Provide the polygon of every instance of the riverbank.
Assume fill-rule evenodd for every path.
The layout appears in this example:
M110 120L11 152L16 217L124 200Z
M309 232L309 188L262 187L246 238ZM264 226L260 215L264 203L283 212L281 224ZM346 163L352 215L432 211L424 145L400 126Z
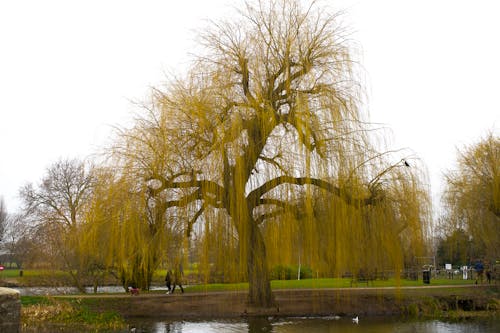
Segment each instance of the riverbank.
M71 300L87 306L95 312L111 311L126 317L205 318L227 318L247 316L329 316L333 315L346 316L355 315L374 316L449 317L452 312L459 312L467 315L498 315L500 310L499 288L494 286L422 286L420 287L352 288L300 289L274 290L276 305L268 309L254 308L247 305L247 293L243 291L177 293L170 295L155 293L141 294L137 296L117 295L60 296L55 298Z
M421 286L415 287L347 288L282 289L274 291L277 306L267 309L256 309L247 306L247 291L217 291L177 293L169 295L157 292L142 293L137 296L131 296L127 294L98 294L55 296L22 296L22 327L29 328L50 325L58 325L84 327L89 330L113 330L125 328L131 320L167 320L171 321L228 319L233 318L252 318L260 316L267 318L302 317L348 317L352 316L369 317L384 316L410 318L436 319L450 321L491 318L498 319L500 315L500 294L498 286L453 285L451 286Z

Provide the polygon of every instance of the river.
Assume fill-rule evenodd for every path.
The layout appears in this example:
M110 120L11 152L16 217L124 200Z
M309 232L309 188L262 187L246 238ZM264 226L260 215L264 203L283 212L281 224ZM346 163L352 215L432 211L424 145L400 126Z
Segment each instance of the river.
M12 287L10 288L19 291L21 296L33 296L40 295L38 296L53 295L66 295L81 294L77 288L73 287ZM125 293L124 287L120 286L101 286L97 288L97 293ZM152 291L157 290L165 290L165 287L157 286L151 288ZM86 287L86 293L93 294L93 287Z
M495 333L500 332L500 318L457 322L446 322L435 320L424 321L416 320L406 320L399 318L359 318L359 323L354 323L351 318L321 317L293 317L291 318L256 318L252 319L200 321L192 320L171 320L129 319L129 328L125 330L113 331L117 333L123 332L180 333L277 333L334 333L338 332L355 333L413 333L417 332L440 333ZM79 333L78 329L73 328L66 330L62 327L37 327L36 329L24 328L21 332L52 332L56 329L60 332L66 332Z

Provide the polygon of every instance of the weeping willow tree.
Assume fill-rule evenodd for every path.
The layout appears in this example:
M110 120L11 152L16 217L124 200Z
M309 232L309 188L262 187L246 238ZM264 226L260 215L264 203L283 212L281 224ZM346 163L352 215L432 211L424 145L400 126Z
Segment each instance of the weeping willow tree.
M305 8L297 1L270 0L248 3L236 20L216 22L199 37L204 50L184 78L171 80L164 89L155 91L151 105L133 128L123 133L123 144L115 149L127 161L129 170L147 188L148 200L165 222L181 221L181 230L187 237L179 252L185 252L188 247L187 240L196 232L204 235L208 250L215 242L207 235L214 230L225 243L222 255L229 259L227 249L233 248L239 260L228 260L227 265L231 265L249 281L249 304L266 308L274 303L270 285L269 264L274 261L286 262L291 256L300 255L323 271L339 271L348 265L353 270L369 263L375 265L385 262L401 268L404 251L419 252L424 235L423 222L428 217L427 194L422 189L417 164L410 169L400 160L390 164L391 151L379 152L372 143L359 107L361 96L344 30L338 24L338 18L313 4ZM367 244L376 248L377 258L370 255L373 249Z
M143 187L137 185L137 181L130 178L129 174L105 168L101 168L98 173L98 183L86 214L80 243L82 248L87 254L86 258L89 262L89 266L93 266L118 278L126 290L128 286L135 286L144 290L149 290L154 273L165 257L167 244L173 244L175 224L165 222L162 214L157 214L158 210L148 202L148 196ZM126 166L121 165L127 170Z
M451 225L451 232L458 230L465 230L471 236L475 246L481 247L489 258L496 260L500 257L500 137L490 134L476 144L466 147L459 152L458 161L456 170L448 172L446 176L446 187L443 197L447 209L445 220Z

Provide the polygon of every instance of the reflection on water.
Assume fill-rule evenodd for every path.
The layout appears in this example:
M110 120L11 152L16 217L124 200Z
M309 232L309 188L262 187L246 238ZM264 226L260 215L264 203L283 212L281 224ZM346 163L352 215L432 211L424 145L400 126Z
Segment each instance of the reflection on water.
M342 318L338 319L333 317L321 318L305 318L282 318L278 319L268 318L255 318L251 319L200 321L193 320L185 321L181 320L173 321L150 320L136 318L129 320L129 329L113 331L109 333L129 332L168 333L290 333L325 333L418 333L422 332L431 333L500 333L500 318L456 323L448 323L440 321L406 321L395 318L361 318L359 324L354 324L350 318ZM85 329L80 329L76 327L66 327L51 325L43 327L25 327L20 331L24 333L33 332L41 333L50 332L74 333L89 332Z
M281 319L261 318L246 320L192 321L158 321L154 322L140 321L131 321L129 326L137 332L172 333L255 333L259 332L282 333L324 332L371 333L413 333L417 332L444 333L466 332L471 333L495 333L500 332L500 320L476 321L471 322L449 323L438 321L404 321L387 318L375 318L360 320L360 324L354 324L350 318L337 319L333 317L326 318L285 318Z
M50 295L62 295L81 294L76 287L13 287L12 289L18 290L21 296ZM125 293L125 289L121 286L101 286L97 288L97 293ZM162 286L152 286L149 290L166 290L166 288ZM86 292L90 294L94 293L93 287L86 287Z
M331 333L417 333L423 332L430 333L500 333L500 319L478 322L445 323L440 321L410 322L397 321L388 319L384 320L366 320L355 325L349 320L342 320L304 319L291 318L273 321L264 319L245 321L241 320L237 321L226 320L212 321L156 321L131 321L129 329L112 331L116 333L127 332L176 333L259 333L267 332L272 333L322 333L326 332ZM88 329L69 328L53 325L48 325L44 327L27 327L20 331L24 333L39 333L60 332L73 333L88 332Z

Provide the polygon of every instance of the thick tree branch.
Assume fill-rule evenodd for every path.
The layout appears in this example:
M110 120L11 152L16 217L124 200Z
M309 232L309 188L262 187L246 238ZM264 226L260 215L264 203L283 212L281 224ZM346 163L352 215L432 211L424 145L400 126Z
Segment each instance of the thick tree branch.
M186 232L186 236L189 238L191 235L192 227L197 220L203 213L205 209L205 205L203 204L201 208L196 212L192 219L189 220Z
M262 224L265 221L272 218L280 216L283 214L283 211L275 210L277 211L274 211L260 215L258 218L255 218L255 223L258 225Z
M313 185L325 190L343 199L347 204L357 206L363 206L375 203L375 198L371 197L361 199L353 197L347 193L343 192L340 188L324 180L311 177L302 177L280 176L265 183L248 194L247 198L249 203L253 204L253 208L260 204L260 200L262 196L280 185L290 184L291 185Z
M240 68L240 70L236 72L242 75L242 79L241 83L244 94L251 105L256 105L256 101L250 90L250 76L248 64L248 60L244 56L240 56L238 60Z
M147 178L146 181L155 180L160 181L161 185L155 188L149 187L148 188L150 195L154 197L158 195L162 192L168 189L188 189L190 188L197 189L177 200L170 200L166 202L166 208L177 206L181 207L187 205L187 204L196 200L204 200L206 203L218 208L223 207L224 200L223 196L224 190L220 185L215 182L208 180L176 181L168 180L161 176L157 175Z
M296 206L282 200L270 198L261 198L259 201L259 205L273 205L282 209L277 209L271 212L267 212L262 214L257 218L255 220L257 224L262 224L265 220L282 215L285 211L293 213L297 218L299 215L299 211Z

